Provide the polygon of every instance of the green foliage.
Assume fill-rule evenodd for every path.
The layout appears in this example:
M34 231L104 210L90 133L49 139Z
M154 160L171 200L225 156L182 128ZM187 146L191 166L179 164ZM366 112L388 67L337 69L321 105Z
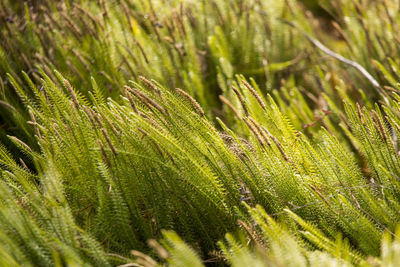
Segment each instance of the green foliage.
M41 1L36 5L19 5L8 1L0 4L0 55L0 113L2 122L0 154L0 265L5 266L92 266L201 266L205 265L270 266L388 266L397 264L399 256L400 174L398 137L400 133L400 97L398 93L397 28L395 1L379 1L369 10L366 5L369 1L340 1L342 5L318 1L330 15L328 22L313 17L300 2L292 1L221 1L104 1ZM326 36L323 23L333 23L337 35ZM316 39L335 49L330 51ZM370 12L380 14L378 21ZM322 60L325 55L333 60Z

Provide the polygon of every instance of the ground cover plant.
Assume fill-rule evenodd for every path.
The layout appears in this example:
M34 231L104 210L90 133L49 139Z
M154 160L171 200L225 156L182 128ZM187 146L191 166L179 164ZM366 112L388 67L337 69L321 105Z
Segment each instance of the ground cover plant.
M41 1L7 1L0 2L0 266L329 266L394 266L399 263L400 171L398 136L400 132L399 58L399 2L394 0L315 1L265 0L159 1L155 0Z

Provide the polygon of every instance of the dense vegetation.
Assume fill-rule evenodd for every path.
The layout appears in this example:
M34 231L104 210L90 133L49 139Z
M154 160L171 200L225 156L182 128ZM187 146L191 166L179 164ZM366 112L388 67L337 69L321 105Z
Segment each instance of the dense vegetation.
M400 163L399 159L400 111L400 38L400 4L397 0L309 1L279 0L169 0L27 1L0 1L0 266L7 266L265 266L394 266L400 262Z

